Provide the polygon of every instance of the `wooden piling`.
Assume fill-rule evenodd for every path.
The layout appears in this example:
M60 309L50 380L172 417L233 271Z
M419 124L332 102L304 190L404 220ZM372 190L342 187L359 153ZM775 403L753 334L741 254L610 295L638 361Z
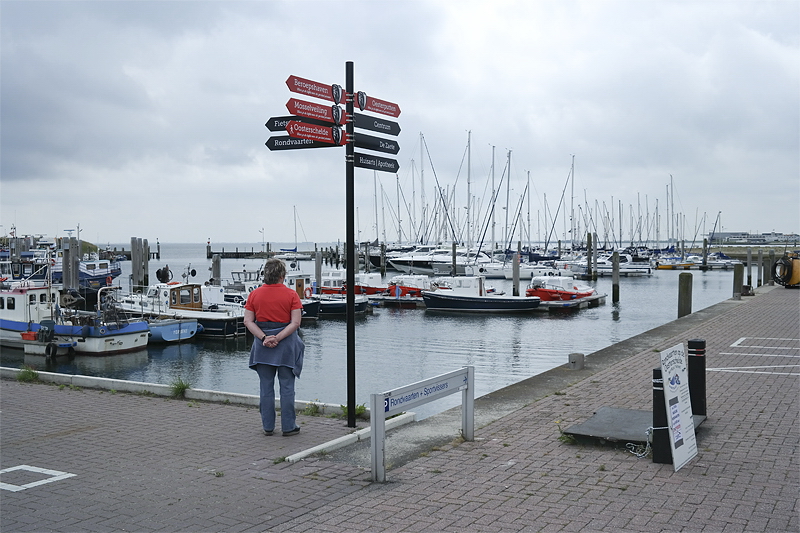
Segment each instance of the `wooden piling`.
M678 314L678 318L691 314L692 310L692 274L689 272L682 272L679 276Z
M744 272L744 264L734 264L733 289L733 294L732 298L736 300L740 300L742 295L743 290Z
M589 280L593 279L593 262L592 260L593 256L592 237L592 233L587 233L587 266L586 275Z
M764 276L763 275L763 268L764 264L763 255L763 251L760 247L757 254L758 258L757 279L757 287L761 287L763 283Z

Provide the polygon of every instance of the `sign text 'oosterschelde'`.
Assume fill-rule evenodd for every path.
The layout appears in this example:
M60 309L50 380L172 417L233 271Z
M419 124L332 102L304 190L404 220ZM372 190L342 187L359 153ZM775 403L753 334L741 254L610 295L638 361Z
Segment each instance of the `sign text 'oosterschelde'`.
M287 134L292 137L307 139L338 145L344 144L345 138L341 130L338 126L329 127L297 121L290 121L286 127Z

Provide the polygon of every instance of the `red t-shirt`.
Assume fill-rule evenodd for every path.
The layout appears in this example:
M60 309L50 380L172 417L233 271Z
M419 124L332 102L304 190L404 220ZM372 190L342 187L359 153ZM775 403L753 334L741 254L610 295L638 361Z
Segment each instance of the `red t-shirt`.
M271 322L286 323L291 322L291 311L297 309L302 309L302 304L300 299L296 292L283 284L266 284L251 292L245 305L245 309L253 311L255 315L255 321L260 322Z

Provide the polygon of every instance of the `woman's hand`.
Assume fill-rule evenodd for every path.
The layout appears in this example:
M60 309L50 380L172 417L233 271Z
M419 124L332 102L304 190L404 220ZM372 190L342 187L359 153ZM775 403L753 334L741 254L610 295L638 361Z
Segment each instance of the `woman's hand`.
M279 341L276 335L269 335L264 337L262 343L265 347L274 348L279 344Z

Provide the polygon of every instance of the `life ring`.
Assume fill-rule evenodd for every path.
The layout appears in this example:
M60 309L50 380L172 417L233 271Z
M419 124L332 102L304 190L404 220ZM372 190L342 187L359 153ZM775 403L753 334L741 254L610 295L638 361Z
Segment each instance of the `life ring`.
M313 292L311 288L309 287L307 288L306 288L304 292L305 298L309 298L312 296Z
M111 276L107 276L106 280L106 284L107 286L111 286L113 282L113 278Z

